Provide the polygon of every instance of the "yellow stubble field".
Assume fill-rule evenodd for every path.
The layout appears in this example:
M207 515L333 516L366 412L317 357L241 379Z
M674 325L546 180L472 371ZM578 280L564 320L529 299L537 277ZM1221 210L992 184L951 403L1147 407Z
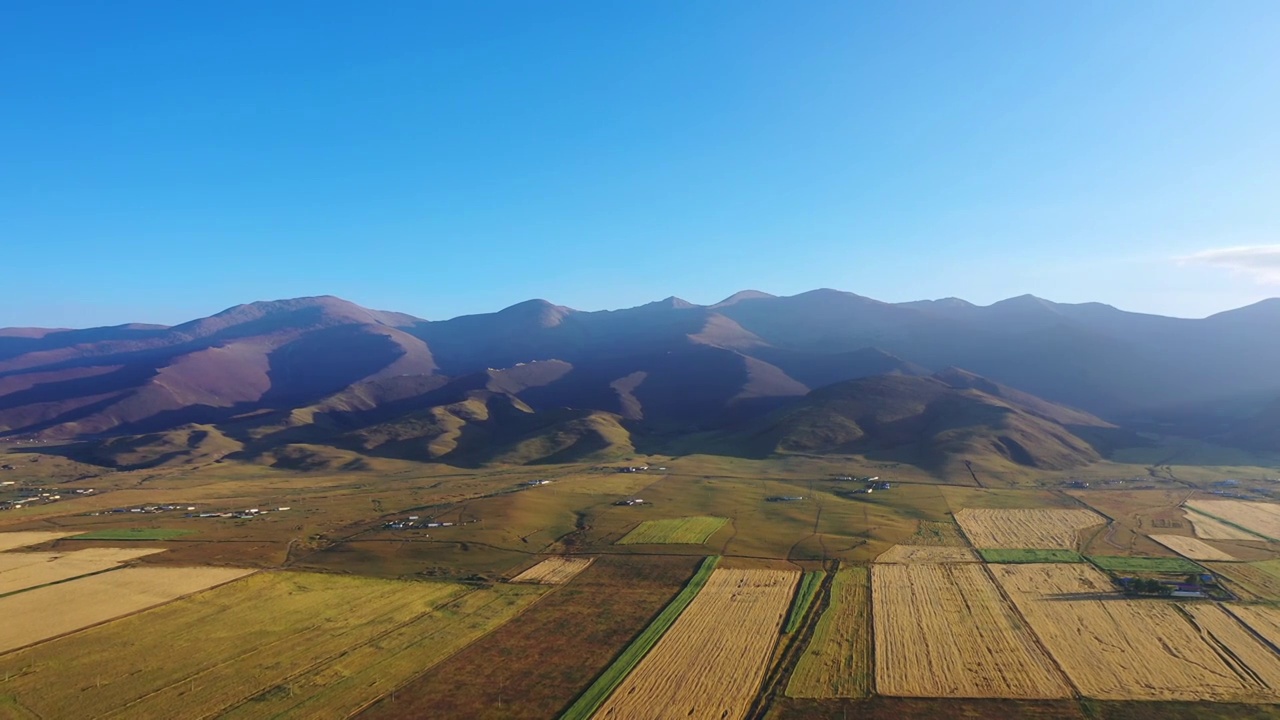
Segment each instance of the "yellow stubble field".
M1268 538L1280 540L1280 504L1232 500L1192 500L1187 502L1186 506L1200 513L1217 518Z
M1196 538L1176 535L1150 535L1151 539L1187 558L1200 561L1234 561L1235 557Z
M518 583L532 583L548 585L559 585L567 583L592 564L593 558L581 558L557 556L545 559L512 578L511 582Z
M62 553L10 553L0 556L0 595L6 594L95 573L117 567L131 560L165 551L163 548L89 548L84 550Z
M982 561L974 551L968 547L938 546L894 545L875 559L875 563L893 563L900 564L923 563L977 563Z
M667 633L597 711L595 718L638 718L696 720L734 720L745 715L762 681L800 574L794 571L721 569L716 569L700 592Z
M77 533L43 531L13 531L9 532L0 532L0 552L17 548L40 544L76 534Z
M1128 599L1116 592L1109 578L1088 564L995 565L991 569L1049 652L1084 696L1104 700L1132 700L1248 702L1276 702L1274 691L1263 688L1256 678L1272 676L1280 667L1272 667L1269 652L1240 627L1232 628L1211 604L1181 604L1166 599Z
M1200 538L1211 540L1248 540L1257 541L1262 539L1252 534L1231 526L1216 519L1190 509L1184 509L1184 514L1186 518L1192 525L1195 535Z
M1040 699L1069 697L1071 693L1064 678L1005 601L981 564L925 564L905 565L879 564L872 566L872 613L874 628L876 690L883 695L911 697L974 697Z
M1078 535L1082 529L1105 523L1105 518L1089 510L1052 508L1032 509L989 509L968 508L955 512L955 518L974 547L985 549L1077 549Z

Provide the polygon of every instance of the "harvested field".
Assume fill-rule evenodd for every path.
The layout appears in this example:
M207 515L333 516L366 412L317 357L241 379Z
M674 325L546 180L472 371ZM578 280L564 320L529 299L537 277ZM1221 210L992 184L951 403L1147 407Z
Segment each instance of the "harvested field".
M1280 540L1280 504L1231 500L1194 500L1186 502L1186 506L1196 511L1233 525L1268 539Z
M800 657L786 689L786 696L798 698L850 698L866 696L869 692L871 667L867 569L860 567L838 570L832 582L830 603L818 622L808 646Z
M1225 607L1234 616L1274 646L1280 647L1280 610L1272 606L1230 604Z
M875 663L876 691L882 695L916 697L991 697L1041 699L1069 697L1071 692L1064 678L1005 601L982 565L966 564L876 565L872 569L872 607L875 631Z
M300 573L260 573L248 579L2 658L0 665L11 677L4 691L16 706L42 717L189 718L202 717L345 717L510 617L546 591L536 586L504 586L472 591L458 584L393 581ZM133 572L125 569L101 577Z
M0 552L17 548L45 543L76 534L67 532L29 531L15 531L11 532L0 532Z
M470 645L359 715L362 720L388 720L427 717L491 720L514 717L553 718L613 660L686 583L700 558L604 556L567 584L550 593L532 609ZM518 699L520 713L513 711L512 699ZM502 689L501 698L493 688Z
M568 582L593 563L593 558L581 558L556 556L547 558L513 578L510 582L519 583L533 583L549 585L560 585Z
M990 568L1043 643L1084 696L1104 700L1210 700L1220 702L1274 702L1278 697L1258 685L1256 674L1243 669L1240 661L1229 658L1255 657L1260 648L1252 648L1244 638L1225 629L1209 610L1202 614L1217 630L1191 623L1178 603L1154 599L1128 599L1115 592L1109 577L1087 564L1053 564L1049 565L1000 565Z
M1176 535L1150 535L1152 539L1177 553L1192 560L1209 561L1234 561L1236 558L1196 538Z
M1249 540L1258 541L1263 539L1258 536L1227 524L1217 519L1188 508L1184 508L1184 514L1191 523L1196 536L1204 539L1217 540Z
M1205 565L1214 573L1227 581L1229 589L1243 600L1258 601L1280 601L1280 576L1269 572L1267 563L1222 563L1210 562Z
M115 568L130 560L165 551L161 548L122 549L118 548L91 548L69 553L14 553L15 556L26 555L31 557L21 558L23 562L10 567L0 566L0 595L16 592Z
M971 548L947 546L926 546L894 545L875 559L876 563L976 563L982 561Z
M671 629L601 707L595 718L652 718L732 720L746 715L764 676L800 573L790 571L718 569Z
M1280 699L1280 656L1260 642L1230 613L1222 605L1206 603L1185 603L1178 606L1200 630L1201 635L1212 639L1216 646L1226 649L1225 658L1245 684L1263 695L1269 703Z
M978 548L1034 549L1077 549L1079 530L1104 523L1106 518L1091 511L1082 509L981 509L967 508L955 513L955 518L973 545Z
M38 622L21 623L9 622L0 627L0 652L5 652L174 600L180 597L243 577L253 571L234 568L139 568L123 569L11 595L0 599L0 616L10 618L39 618Z
M699 516L680 518L645 521L619 540L617 544L701 544L724 524L728 519L720 517Z

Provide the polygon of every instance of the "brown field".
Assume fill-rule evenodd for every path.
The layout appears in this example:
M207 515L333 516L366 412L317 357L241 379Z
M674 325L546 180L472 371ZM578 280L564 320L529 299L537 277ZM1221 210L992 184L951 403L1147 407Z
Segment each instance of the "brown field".
M870 637L867 568L852 567L837 571L832 583L831 602L819 620L808 646L799 659L786 690L787 696L799 698L849 698L866 696L870 689Z
M1063 677L1004 600L981 564L881 565L872 567L872 608L875 632L876 688L881 695L919 697L993 697L1037 699L1069 697L1071 693Z
M983 509L966 508L955 514L956 519L974 547L986 549L1077 549L1079 530L1104 523L1106 519L1091 511L1079 509Z
M1127 599L1115 592L1109 578L1090 565L1083 564L997 565L991 569L1061 668L1085 697L1108 700L1211 700L1221 702L1275 702L1278 698L1253 678L1261 673L1244 668L1242 659L1257 656L1263 649L1250 646L1253 639L1222 630L1221 622L1207 610L1202 613L1220 631L1188 621L1189 615L1179 611L1180 603L1157 599Z
M1224 563L1210 562L1205 565L1214 573L1227 581L1230 590L1243 600L1256 601L1273 601L1280 600L1280 578L1251 563Z
M661 718L705 720L733 720L745 716L762 681L800 574L793 571L716 569L702 590L671 628L596 713L595 718Z
M433 717L484 720L515 717L552 718L569 705L581 690L590 684L686 583L700 558L603 556L568 584L559 587L514 622L507 623L395 692L360 715L363 720Z
M952 521L935 521L921 520L915 533L907 540L907 544L916 546L927 545L956 546L965 546L965 541L957 524Z
M519 583L533 583L551 585L560 585L568 582L592 564L594 558L588 558L555 556L548 558L529 568L513 578L510 582Z
M161 548L91 548L84 550L66 553L16 553L12 555L29 555L22 564L0 568L0 595L11 593L115 568L130 560L165 551Z
M17 548L40 544L76 534L71 532L25 531L12 531L8 532L0 532L0 552Z
M1211 561L1234 561L1236 558L1196 538L1176 535L1150 535L1152 539L1177 553L1192 560Z
M1262 539L1257 536L1226 524L1216 519L1192 510L1184 510L1186 518L1191 522L1195 535L1200 538L1212 540L1250 540L1257 541Z
M1193 500L1186 503L1187 507L1233 524L1270 539L1280 540L1280 504L1231 500Z
M976 563L981 561L975 551L968 547L894 545L875 559L877 563Z
M0 616L7 618L27 618L28 622L8 621L0 629L0 652L5 652L174 600L179 597L235 580L252 571L235 568L139 568L123 569L11 595L0 599Z
M498 586L473 590L451 583L393 581L291 572L260 573L241 581L0 658L8 705L38 717L178 718L219 717L346 717L506 620L547 591L535 586ZM102 577L131 572L125 569Z

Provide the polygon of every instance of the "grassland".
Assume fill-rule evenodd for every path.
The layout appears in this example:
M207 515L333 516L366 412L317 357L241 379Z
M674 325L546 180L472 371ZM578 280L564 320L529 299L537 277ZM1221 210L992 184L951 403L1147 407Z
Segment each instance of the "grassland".
M1196 538L1176 535L1150 535L1152 539L1173 551L1191 560L1206 561L1234 561L1235 557Z
M1252 638L1199 625L1175 603L1151 599L1125 599L1114 591L1111 580L1089 564L1049 564L1045 565L997 565L990 568L1041 641L1085 697L1114 700L1211 700L1225 702L1275 702L1274 693L1258 686L1259 671L1243 665L1245 658L1259 655Z
M949 563L980 562L980 559L973 549L965 547L945 546L930 546L894 545L875 559L877 563Z
M593 563L593 558L582 558L555 556L543 560L512 578L511 583L535 583L549 585L560 585L568 582Z
M1173 558L1135 557L1100 555L1090 555L1088 560L1104 570L1119 573L1146 573L1183 574L1200 573L1204 570L1195 563L1184 558Z
M1091 511L1079 509L989 509L967 508L956 513L955 518L975 548L987 549L1075 549L1078 545L1078 534L1082 529L1104 523L1106 519Z
M618 544L702 544L727 522L727 518L702 516L645 521L618 541Z
M661 640L601 706L596 718L635 718L711 720L737 720L745 716L765 674L799 574L793 571L716 569L701 592Z
M1068 697L1071 689L1005 600L982 566L970 564L935 564L931 565L875 565L872 569L873 618L875 631L875 664L877 692L893 696L942 697L994 697L1036 699Z
M189 530L165 528L123 528L121 529L105 529L90 531L76 536L75 540L100 540L123 541L159 540L166 540L193 534L194 530Z
M16 649L171 601L179 597L243 577L250 571L230 568L126 568L0 597L0 616L8 618L27 618L27 622L7 622L0 630L0 652Z
M1030 549L1016 549L992 548L980 550L979 553L984 561L990 563L1063 563L1084 562L1084 558L1078 553L1073 550L1055 549L1036 550Z
M868 604L868 572L863 566L839 569L832 580L830 603L819 619L808 645L800 657L788 683L785 695L798 698L851 698L867 696L871 685L871 648Z
M684 556L662 557L602 556L567 584L556 588L515 621L506 623L384 698L359 716L364 720L396 720L400 718L434 717L491 720L514 717L554 718L568 706L581 689L586 688L674 597L694 572L699 559Z
M561 720L590 720L619 686L672 626L689 605L694 600L713 574L720 557L712 556L705 559L681 592L673 599L613 662L575 701L561 716Z
M825 575L824 571L808 571L803 574L800 585L796 593L783 631L788 634L794 633L810 608L817 592Z
M248 579L2 658L0 664L11 679L1 689L19 706L42 717L94 716L128 718L347 716L507 619L545 592L536 586L506 586L471 591L457 584L388 581L295 573L261 573ZM34 658L58 657L58 662L34 662Z

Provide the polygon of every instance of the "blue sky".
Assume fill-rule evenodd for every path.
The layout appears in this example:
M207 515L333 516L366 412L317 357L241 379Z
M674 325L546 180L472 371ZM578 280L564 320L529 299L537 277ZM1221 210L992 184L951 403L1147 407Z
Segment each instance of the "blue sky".
M55 2L10 2L0 30L0 268L0 325L82 326L135 321L174 323L253 300L325 293L433 319L496 309L534 296L586 310L629 306L671 295L709 303L747 287L785 295L825 285L890 301L957 296L983 304L1028 292L1063 302L1096 300L1139 311L1198 317L1280 293L1280 2L1136 2L630 2Z

